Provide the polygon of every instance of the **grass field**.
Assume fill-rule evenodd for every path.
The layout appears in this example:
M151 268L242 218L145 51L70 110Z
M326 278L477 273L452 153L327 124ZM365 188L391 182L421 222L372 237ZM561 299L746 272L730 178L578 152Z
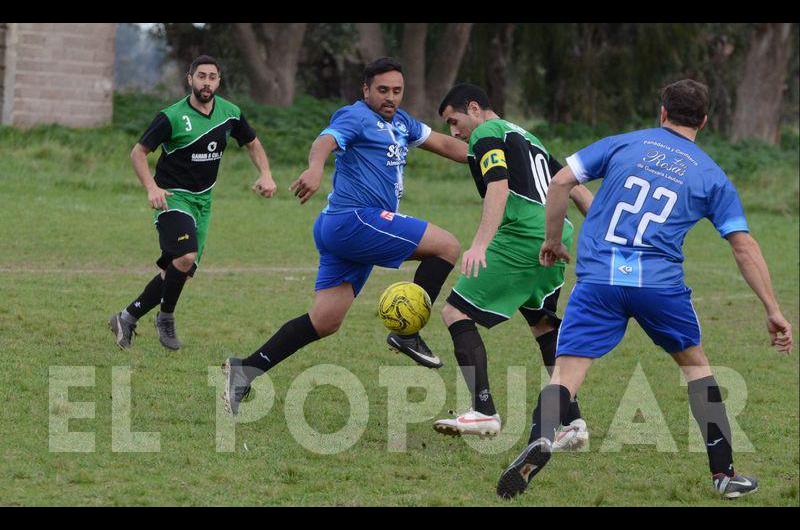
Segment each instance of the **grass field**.
M218 391L208 381L226 355L247 355L289 319L308 311L317 261L310 228L330 187L330 178L310 202L301 207L286 189L301 170L307 148L335 103L305 116L304 135L291 136L290 114L248 111L262 133L279 187L278 197L264 201L248 191L256 176L244 151L231 147L225 155L215 196L212 226L201 270L185 289L176 314L184 349L171 354L160 346L148 314L130 353L118 350L104 322L126 305L152 275L159 248L146 199L129 165L128 150L160 104L154 100L118 99L114 126L87 132L45 126L25 133L0 127L0 350L4 355L0 373L0 505L509 505L493 494L499 474L525 444L528 420L541 384L539 353L521 317L483 334L488 349L494 397L508 431L493 444L441 437L431 429L431 422L456 407L456 385L460 378L448 332L438 319L442 295L424 335L446 364L439 372L407 370L402 375L446 389L441 406L424 413L428 419L407 425L406 451L397 451L397 434L388 427L391 412L385 367L411 367L411 361L384 347L385 333L374 315L378 294L389 283L413 277L413 267L375 271L338 334L307 347L269 373L275 392L273 408L261 420L237 425L234 451L216 451ZM622 345L594 366L579 397L592 435L590 452L556 456L525 496L509 504L531 506L659 505L730 506L712 493L704 451L690 452L691 417L678 370L633 322ZM746 386L746 405L735 418L754 449L735 454L736 469L758 477L761 491L733 505L798 506L799 424L798 350L786 357L769 349L760 303L740 277L727 245L705 220L690 233L685 242L687 284L693 288L708 357L727 374L737 372ZM731 146L712 136L702 144L722 163L741 191L752 232L763 248L784 313L798 330L798 140L795 132L781 149L755 145ZM286 400L291 384L303 371L321 364L335 364L353 373L365 390L369 402L364 432L351 447L334 455L304 449L289 430L297 415L298 400ZM403 211L448 228L467 246L479 221L481 204L465 168L416 151L407 170ZM124 391L112 383L112 367L131 367L131 430L160 433L159 452L112 451L112 406L124 408ZM322 433L335 433L349 421L349 402L343 391L326 384L311 391L302 409L308 424ZM81 401L95 402L95 417L69 420L70 432L95 432L94 452L51 452L51 420L77 412ZM658 421L647 392L657 401L674 451L658 451L655 445L625 445L620 452L602 451L614 438ZM94 386L70 388L68 397L52 390L51 366L94 367ZM593 137L542 127L541 138L561 159ZM611 428L619 407L633 413L640 398L643 410L627 430ZM414 388L407 393L413 410L443 395ZM507 399L524 387L524 406L507 407ZM570 265L566 293L575 282ZM581 219L573 209L570 215L579 228Z

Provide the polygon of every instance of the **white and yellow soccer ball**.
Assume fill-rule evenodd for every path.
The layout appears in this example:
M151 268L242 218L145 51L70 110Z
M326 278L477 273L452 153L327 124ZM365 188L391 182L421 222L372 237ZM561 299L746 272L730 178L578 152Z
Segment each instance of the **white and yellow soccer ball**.
M427 323L430 317L431 309L431 303L430 298L423 288L413 282L398 282L387 287L380 297L378 307L378 316L386 328L401 335L411 335L422 329Z

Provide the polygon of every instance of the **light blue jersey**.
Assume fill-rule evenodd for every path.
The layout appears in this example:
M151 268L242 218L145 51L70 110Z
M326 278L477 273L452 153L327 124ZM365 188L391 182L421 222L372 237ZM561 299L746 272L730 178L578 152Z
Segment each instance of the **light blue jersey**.
M749 231L741 203L735 188L720 167L690 140L667 128L653 128L605 138L579 151L565 159L580 183L599 178L604 178L581 230L578 245L576 274L580 282L637 287L663 288L684 285L682 245L686 234L697 221L707 217L723 237L735 231Z
M377 207L390 212L397 212L403 192L403 172L409 148L423 144L432 130L399 108L391 121L387 121L379 114L375 112L362 100L353 104L340 109L332 116L330 124L320 135L328 134L334 137L338 146L333 177L333 190L328 196L328 204L322 213L342 213L365 207Z

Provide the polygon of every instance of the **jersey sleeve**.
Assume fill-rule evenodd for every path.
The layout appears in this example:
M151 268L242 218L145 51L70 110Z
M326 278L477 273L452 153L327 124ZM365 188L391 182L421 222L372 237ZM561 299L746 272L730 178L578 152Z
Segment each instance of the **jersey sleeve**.
M239 119L234 121L234 124L231 130L231 136L236 139L240 147L251 142L256 138L256 134L253 128L249 124L246 119L244 113L241 113Z
M417 120L410 115L406 115L407 126L409 133L409 147L417 147L427 140L431 133L431 128L424 123Z
M499 180L508 179L508 167L506 161L505 144L501 139L493 136L488 136L479 139L473 146L474 157L478 164L478 168L485 184Z
M607 137L596 142L582 149L570 156L566 158L566 162L573 172L576 178L581 184L591 180L604 177L608 168L608 164L614 145L613 137Z
M361 133L363 128L362 123L361 116L353 109L347 107L337 111L332 117L329 126L320 133L319 136L327 134L333 136L341 151L345 151L354 139L356 139Z
M715 188L709 198L707 216L723 238L732 233L741 231L749 233L749 229L744 212L737 190L729 179L726 178L723 184Z
M172 135L172 128L169 120L163 112L159 112L139 140L138 143L146 147L151 152L156 150L158 146L169 141Z

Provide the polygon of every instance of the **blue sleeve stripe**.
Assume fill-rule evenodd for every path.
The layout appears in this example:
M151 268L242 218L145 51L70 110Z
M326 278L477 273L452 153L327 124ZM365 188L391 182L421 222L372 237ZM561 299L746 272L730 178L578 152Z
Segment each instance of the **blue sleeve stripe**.
M742 231L743 232L749 232L749 228L746 221L744 217L735 217L737 218L730 219L718 228L720 235L724 238L730 233Z
M339 149L343 151L346 150L347 145L342 136L341 133L331 128L326 128L317 136L321 136L327 134L333 136L337 143Z

